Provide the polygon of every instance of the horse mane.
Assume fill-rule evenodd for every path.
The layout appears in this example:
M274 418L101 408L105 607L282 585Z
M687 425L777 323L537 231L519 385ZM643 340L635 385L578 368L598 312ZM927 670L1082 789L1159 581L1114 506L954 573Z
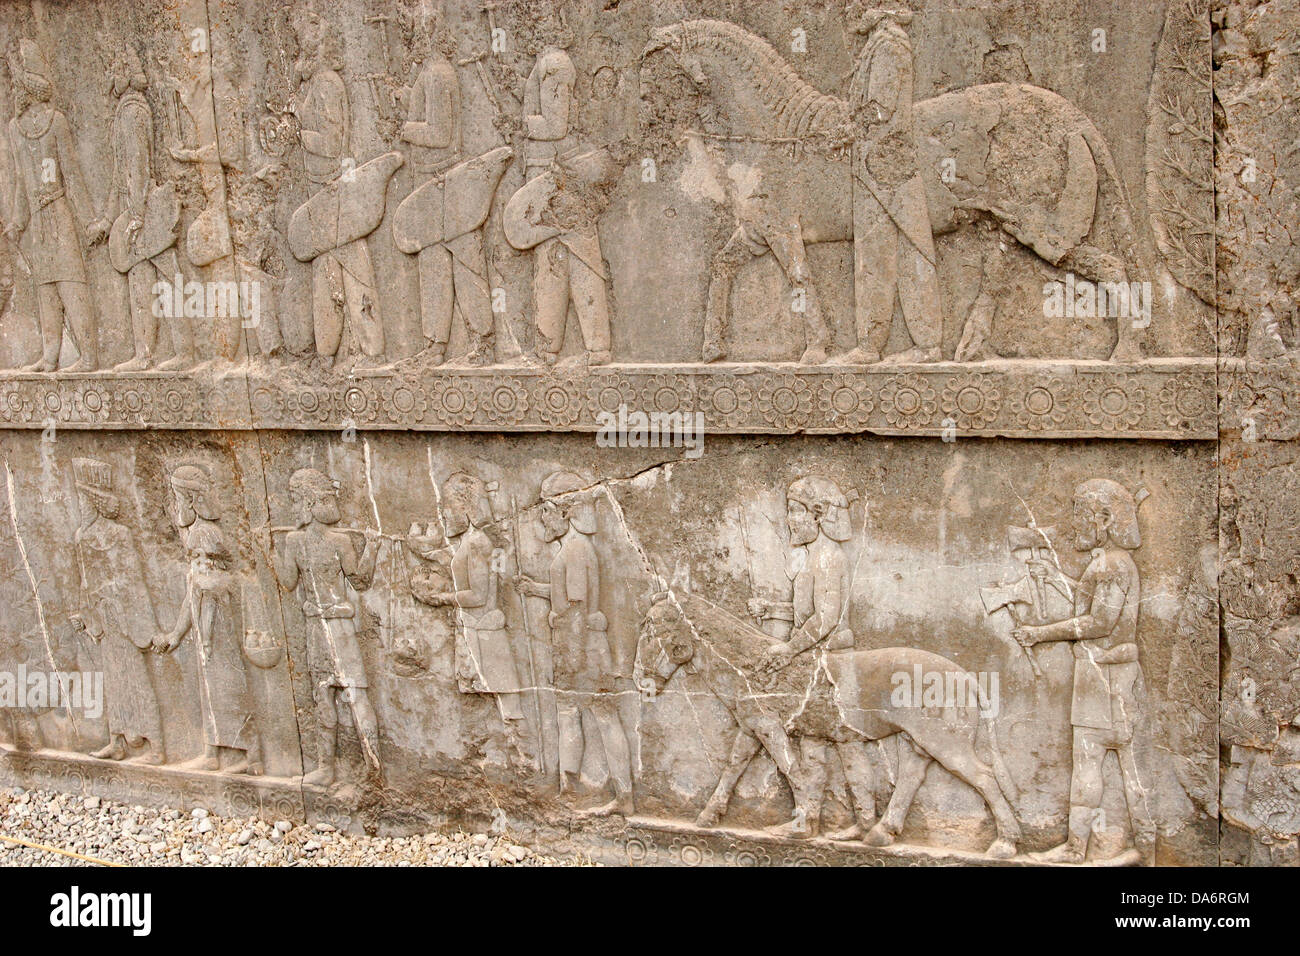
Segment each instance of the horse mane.
M770 132L778 138L800 139L809 134L823 131L843 123L847 117L847 106L842 100L823 93L804 80L766 40L732 23L707 18L681 22L684 49L700 48L713 51L731 60L735 66L734 75L749 82L771 112L774 127Z

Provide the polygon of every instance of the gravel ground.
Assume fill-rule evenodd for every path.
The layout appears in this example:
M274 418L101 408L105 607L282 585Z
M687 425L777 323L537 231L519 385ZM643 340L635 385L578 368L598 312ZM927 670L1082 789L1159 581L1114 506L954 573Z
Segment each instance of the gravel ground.
M472 867L505 866L581 866L587 861L549 857L513 841L508 834L435 833L399 838L360 836L338 832L328 824L293 825L290 821L268 822L251 818L220 818L199 807L189 813L127 805L91 797L16 788L0 788L0 837L15 838L108 862L130 865L279 866L381 865L396 866L438 865ZM79 866L92 864L60 854L0 840L0 866Z

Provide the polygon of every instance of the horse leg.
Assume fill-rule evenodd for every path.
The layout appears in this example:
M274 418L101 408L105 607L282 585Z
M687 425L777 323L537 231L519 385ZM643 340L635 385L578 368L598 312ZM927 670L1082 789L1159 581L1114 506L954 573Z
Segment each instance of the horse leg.
M940 765L977 790L986 801L994 818L998 835L986 852L991 858L1006 859L1015 856L1021 833L1018 821L991 768L974 753L974 739L970 738L953 738L937 742L931 750Z
M720 360L726 357L728 346L729 318L729 302L732 285L740 267L756 254L743 226L738 226L711 263L711 274L705 318L702 360L707 363Z
M711 796L696 820L696 825L705 828L714 826L721 820L726 811L730 797L738 781L760 748L760 742L755 736L743 728L739 728L730 751L727 764Z
M768 244L791 285L795 311L799 311L803 315L806 332L806 348L800 359L800 364L821 364L827 360L827 351L831 338L830 331L821 310L808 261L800 224L795 221L767 231Z
M791 788L795 810L793 823L798 826L783 825L778 829L785 835L803 836L808 835L808 813L810 787L809 782L810 773L796 754L794 746L782 723L774 717L766 717L754 722L750 728Z
M898 749L898 768L896 785L882 817L868 832L863 842L870 846L882 847L892 844L901 831L912 802L924 779L931 757L920 750L907 735L902 734Z

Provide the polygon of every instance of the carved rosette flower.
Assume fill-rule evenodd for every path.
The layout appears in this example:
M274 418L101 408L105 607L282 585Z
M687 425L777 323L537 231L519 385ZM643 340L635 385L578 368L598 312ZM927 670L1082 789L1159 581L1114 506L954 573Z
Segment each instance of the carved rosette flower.
M19 387L9 387L0 392L0 421L9 422L25 422L32 419L35 407L35 403L29 394L25 394L24 390Z
M714 857L714 851L708 845L697 843L686 837L674 837L668 849L673 859L684 866L690 867L711 864Z
M1018 426L1033 431L1053 430L1061 427L1068 417L1071 394L1069 385L1064 381L1047 376L1033 378L1011 396L1010 409Z
M539 400L537 406L537 412L542 421L554 427L565 427L573 424L581 414L582 398L577 387L569 381L557 378L544 380L539 389Z
M468 425L474 418L478 405L478 399L472 387L466 382L448 378L437 378L429 387L429 404L436 418L445 425L458 426Z
M193 390L180 385L175 385L165 388L156 406L155 414L159 420L167 424L178 424L194 421L196 417L197 400ZM277 394L280 405L278 414L283 415L283 398Z
M1161 416L1170 427L1184 431L1214 427L1215 397L1207 381L1196 376L1184 374L1172 378L1163 385L1158 394Z
M70 416L72 420L99 422L107 421L110 415L112 400L107 390L103 386L91 384L79 384L73 389L72 406Z
M115 420L124 421L141 422L147 419L151 404L152 397L148 389L138 385L132 384L117 388L112 394L112 415Z
M919 428L928 425L933 418L938 406L935 390L926 380L915 374L898 375L887 381L880 391L880 406L889 425L896 428Z
M286 409L288 416L297 422L301 423L330 421L334 404L332 395L328 390L304 387L290 393L286 399Z
M873 394L869 383L864 377L843 373L836 373L824 380L818 388L818 407L825 417L825 424L838 427L864 426L875 406Z
M811 413L813 402L813 391L804 379L796 375L778 374L765 379L759 386L757 392L758 407L761 415L768 424L781 428L796 428L804 424Z
M482 405L485 414L490 421L499 425L517 425L525 418L529 405L527 390L518 379L511 377L505 377L497 379L487 379L484 384L484 398Z
M722 426L737 426L748 420L753 408L753 391L739 376L714 376L706 380L699 392L701 407L705 411L709 421Z
M966 373L948 378L940 395L940 406L945 417L953 420L959 430L966 431L986 428L997 418L1002 399L1002 392L994 378L986 374Z
M604 375L596 377L589 385L587 391L587 405L594 419L603 413L617 414L620 406L631 408L635 402L636 394L633 386L621 377Z
M1128 375L1097 376L1084 387L1085 414L1092 425L1108 431L1115 430L1121 431L1133 428L1140 422L1145 410L1145 390L1139 385L1131 381Z
M340 413L344 422L373 422L377 420L382 407L378 391L370 380L363 380L344 388L340 400Z
M383 385L380 395L380 406L385 414L391 421L400 423L407 421L423 422L428 409L428 401L423 391L400 380L390 380Z
M667 374L650 376L641 389L641 410L651 413L655 412L668 413L693 411L699 405L694 380L688 376Z

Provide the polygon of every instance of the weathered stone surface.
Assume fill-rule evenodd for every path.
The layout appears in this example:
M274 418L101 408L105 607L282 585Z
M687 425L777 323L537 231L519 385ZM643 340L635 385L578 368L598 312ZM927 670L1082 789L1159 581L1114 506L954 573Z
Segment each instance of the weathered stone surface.
M463 2L220 3L147 0L117 11L89 2L0 5L7 124L0 164L0 485L0 781L100 797L385 834L467 823L627 863L1294 864L1300 817L1294 516L1296 397L1294 2L989 3Z

